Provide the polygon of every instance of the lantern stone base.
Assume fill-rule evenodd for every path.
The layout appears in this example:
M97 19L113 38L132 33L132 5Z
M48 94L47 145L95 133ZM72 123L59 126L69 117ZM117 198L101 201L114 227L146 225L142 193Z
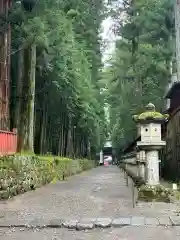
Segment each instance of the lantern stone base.
M153 142L155 143L149 142L137 142L138 148L145 151L146 152L145 169L145 181L147 185L154 186L159 185L159 161L158 152L164 145L165 147L165 143L164 141L160 141L158 142Z
M150 150L152 151L147 151L146 154L146 184L152 186L159 185L159 163L158 150Z

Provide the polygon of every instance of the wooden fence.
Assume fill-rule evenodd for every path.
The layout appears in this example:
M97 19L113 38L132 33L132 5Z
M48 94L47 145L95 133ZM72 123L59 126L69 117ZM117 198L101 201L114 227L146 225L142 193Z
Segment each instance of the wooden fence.
M15 129L13 132L0 130L0 156L11 155L15 153L16 153L17 149L17 133Z

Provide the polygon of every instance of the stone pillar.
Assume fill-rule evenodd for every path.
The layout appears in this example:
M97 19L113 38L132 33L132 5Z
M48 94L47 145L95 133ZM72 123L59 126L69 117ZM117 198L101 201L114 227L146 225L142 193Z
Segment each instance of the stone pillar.
M139 168L139 173L141 178L144 179L145 179L145 167L144 163L140 163Z
M137 172L138 177L143 178L141 179L145 180L145 166L143 162L138 162L137 168L138 167L137 171L138 173Z
M158 150L150 150L152 151L147 151L146 154L146 179L145 179L147 184L150 185L158 185L159 183L159 165Z
M136 172L137 177L140 177L140 173L139 168L140 170L139 165L140 164L139 161L137 161L136 165L137 163L136 167L137 165Z
M145 164L146 156L145 151L142 151L142 150L138 152L137 155L138 169L138 176L142 178L143 179L145 179Z
M101 149L100 156L100 165L103 165L104 162L103 157L103 151Z

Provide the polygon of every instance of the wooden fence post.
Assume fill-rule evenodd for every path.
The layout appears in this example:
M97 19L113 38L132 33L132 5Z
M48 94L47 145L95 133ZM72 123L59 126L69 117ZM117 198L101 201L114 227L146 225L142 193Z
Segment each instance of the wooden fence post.
M135 190L135 185L133 179L132 181L132 204L134 209L136 204Z
M126 186L128 186L128 174L126 172Z

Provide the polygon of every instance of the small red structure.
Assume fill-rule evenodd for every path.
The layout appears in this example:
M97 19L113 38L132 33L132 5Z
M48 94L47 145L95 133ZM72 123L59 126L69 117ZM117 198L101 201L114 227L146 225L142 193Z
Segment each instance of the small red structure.
M15 130L14 132L4 131L0 130L0 156L8 155L12 155L12 154L16 153L17 147L17 134Z
M109 166L109 163L108 162L104 162L104 166Z
M1 28L2 28L0 32L0 130L0 155L12 154L16 152L17 144L17 133L15 132L10 132L9 129L10 126L9 121L9 95L10 73L10 67L11 45L11 31L10 26L6 21L6 17L7 19L9 9L11 5L12 0L0 0L0 14L3 18L1 19L4 19L4 23Z

